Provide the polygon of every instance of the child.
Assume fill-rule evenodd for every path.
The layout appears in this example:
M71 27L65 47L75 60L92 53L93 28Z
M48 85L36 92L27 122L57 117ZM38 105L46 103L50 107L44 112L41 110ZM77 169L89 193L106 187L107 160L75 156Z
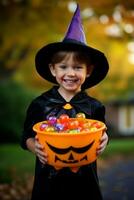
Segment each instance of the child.
M32 196L32 200L42 199L47 200L51 200L52 198L63 199L80 199L102 200L102 197L98 181L96 161L90 164L83 166L75 173L70 170L70 168L66 167L59 170L56 170L47 163L47 153L43 153L43 146L40 145L34 131L32 129L33 125L48 118L48 116L53 115L58 117L62 114L66 113L71 117L75 117L77 113L81 112L85 113L86 117L99 120L105 122L105 107L98 100L88 96L84 90L97 84L104 79L108 71L109 66L106 58L103 53L86 45L85 38L81 22L79 6L77 7L64 40L60 42L49 44L39 50L36 56L36 68L39 74L45 79L58 85L34 99L28 109L23 131L22 144L21 144L24 149L28 149L36 155L36 161L35 176ZM98 155L102 153L107 145L108 140L109 139L105 131L100 141L100 145L96 152ZM66 105L69 105L69 109L66 109Z

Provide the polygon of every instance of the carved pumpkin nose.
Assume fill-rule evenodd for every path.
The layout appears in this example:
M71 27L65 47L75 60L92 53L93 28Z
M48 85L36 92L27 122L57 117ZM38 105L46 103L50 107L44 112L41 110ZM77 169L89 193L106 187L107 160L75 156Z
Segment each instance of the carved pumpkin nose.
M72 152L69 156L68 160L74 160L74 158L72 154Z

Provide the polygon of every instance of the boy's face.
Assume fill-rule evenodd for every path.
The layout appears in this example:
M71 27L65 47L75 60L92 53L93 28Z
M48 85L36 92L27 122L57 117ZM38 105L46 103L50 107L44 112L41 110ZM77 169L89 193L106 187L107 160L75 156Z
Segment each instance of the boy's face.
M55 76L56 79L59 85L60 85L60 89L65 92L73 92L75 93L81 90L81 87L85 80L87 76L91 75L90 74L89 69L87 73L87 68L86 64L82 63L79 63L75 61L74 62L73 53L68 53L66 57L60 62L53 65L50 65L50 69L53 76Z

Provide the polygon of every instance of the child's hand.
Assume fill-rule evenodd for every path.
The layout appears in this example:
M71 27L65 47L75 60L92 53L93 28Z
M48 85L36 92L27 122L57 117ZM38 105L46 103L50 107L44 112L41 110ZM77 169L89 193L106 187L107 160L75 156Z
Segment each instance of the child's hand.
M97 149L97 155L99 155L103 152L107 145L108 141L108 136L106 132L104 132L100 140L100 144L98 148Z
M48 156L46 155L48 154L43 152L44 148L39 142L37 135L35 138L35 151L36 155L39 159L42 164L46 164L47 162L47 158Z

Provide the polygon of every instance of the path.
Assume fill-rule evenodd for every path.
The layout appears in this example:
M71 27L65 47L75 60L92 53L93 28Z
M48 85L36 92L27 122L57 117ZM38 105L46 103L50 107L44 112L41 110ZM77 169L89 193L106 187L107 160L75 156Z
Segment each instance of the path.
M104 167L100 167L99 172L99 176L102 193L104 197L104 200L134 200L134 157L122 159L120 157L115 160L116 161L111 161L106 167L104 164Z

